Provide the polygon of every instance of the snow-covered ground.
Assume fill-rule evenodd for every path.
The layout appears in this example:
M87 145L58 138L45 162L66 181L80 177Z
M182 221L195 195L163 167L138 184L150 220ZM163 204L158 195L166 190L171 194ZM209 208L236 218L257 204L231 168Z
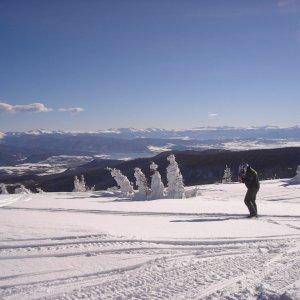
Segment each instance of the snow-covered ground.
M89 162L93 160L93 157L89 156L76 156L60 155L58 156L52 156L45 160L37 163L28 163L20 164L13 166L0 166L0 175L9 175L13 176L29 174L34 174L42 176L44 175L57 174L65 171L69 168L73 168L78 166Z
M200 186L201 195L195 198L146 201L131 201L108 196L101 192L87 193L53 193L29 195L0 195L0 299L106 299L255 299L260 296L265 299L300 299L300 185L286 185L283 180L263 181L257 200L260 215L258 219L249 219L245 218L247 212L243 200L245 188L242 184L212 185Z
M227 141L222 143L220 148L228 150L238 151L241 150L249 150L268 149L282 148L291 147L300 147L300 140L296 139L276 139L270 140L256 139L254 140L237 140Z

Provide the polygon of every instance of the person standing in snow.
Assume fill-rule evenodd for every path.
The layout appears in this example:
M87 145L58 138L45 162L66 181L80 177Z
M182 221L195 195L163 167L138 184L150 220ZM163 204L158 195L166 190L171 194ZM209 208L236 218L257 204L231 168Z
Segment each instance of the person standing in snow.
M259 192L260 185L257 172L246 163L244 163L240 165L239 170L239 181L245 183L245 184L247 188L247 192L245 197L244 202L248 209L250 214L248 218L257 217L257 212L256 197L258 190Z

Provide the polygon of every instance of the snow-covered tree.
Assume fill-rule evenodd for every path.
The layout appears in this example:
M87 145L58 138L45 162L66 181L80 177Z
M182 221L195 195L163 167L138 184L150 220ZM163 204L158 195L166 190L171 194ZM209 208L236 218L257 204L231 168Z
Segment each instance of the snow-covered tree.
M122 174L120 170L113 168L107 168L110 172L112 176L115 180L120 188L120 191L123 196L131 196L134 192L133 186L132 185L126 176Z
M185 192L185 197L188 198L196 197L200 195L201 195L201 189L200 191L199 187L196 187L189 189L186 191Z
M134 175L136 179L136 184L138 188L138 191L136 195L136 198L141 199L141 200L146 199L149 193L149 189L146 177L140 168L135 168L134 171L135 169Z
M82 192L86 192L88 188L87 188L85 180L84 175L81 175L80 185L81 189Z
M179 167L173 154L172 154L167 158L170 163L168 167L167 168L167 179L168 183L167 194L168 198L185 198L185 193L182 174L181 173Z
M15 194L31 194L32 192L23 185L20 185L20 187L17 187L15 190Z
M222 183L231 183L232 179L232 174L230 168L226 165L222 179Z
M37 192L38 193L43 193L45 192L41 189L43 188L36 188Z
M86 192L87 190L86 183L85 185L85 180L83 175L81 175L80 181L76 175L74 178L74 187L73 192Z
M297 168L295 178L294 176L291 180L292 183L296 184L300 184L300 164Z
M163 183L161 179L161 176L157 169L158 167L158 165L153 162L152 162L150 166L150 170L155 173L151 176L151 189L150 198L153 199L160 199L164 197L164 187Z
M73 192L80 192L80 182L77 176L75 176L74 179L74 187Z
M0 186L0 194L9 194L4 183L1 183Z
M85 191L91 192L95 191L95 185L91 187L87 187L87 190Z

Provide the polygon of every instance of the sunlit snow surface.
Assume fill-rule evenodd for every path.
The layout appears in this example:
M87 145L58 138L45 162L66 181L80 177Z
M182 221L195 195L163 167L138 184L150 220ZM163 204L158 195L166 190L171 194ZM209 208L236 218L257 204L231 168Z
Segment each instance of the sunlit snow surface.
M300 259L300 185L287 185L285 181L264 181L258 196L259 219L245 219L247 213L243 200L245 188L242 184L212 185L200 186L201 195L196 198L172 200L132 201L110 197L101 192L89 193L50 193L39 195L0 195L0 299L80 299L85 297L91 299L250 299L260 296L264 299L278 299L282 295L289 297L284 299L299 299Z

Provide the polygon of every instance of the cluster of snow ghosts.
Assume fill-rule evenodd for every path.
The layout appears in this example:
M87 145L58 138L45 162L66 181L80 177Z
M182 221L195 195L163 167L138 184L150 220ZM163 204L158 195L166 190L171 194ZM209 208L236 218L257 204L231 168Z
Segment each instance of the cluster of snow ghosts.
M125 175L122 174L120 170L108 168L112 176L116 181L119 187L118 193L123 196L130 197L136 200L140 200L168 198L185 198L185 192L182 175L179 168L174 155L171 155L168 157L169 165L167 168L167 178L168 184L166 192L162 181L160 173L158 171L158 166L153 162L151 163L150 168L152 174L151 177L151 182L150 189L146 177L140 168L135 168L134 172L134 176L136 180L136 184L138 191L134 190L133 186Z
M15 190L15 194L32 194L32 192L23 185L20 185L20 187L17 187Z
M94 189L94 187L91 188L87 187L84 176L82 174L79 180L77 176L74 177L74 187L73 192L82 192L93 191Z
M26 188L24 185L20 185L19 187L16 187L14 193L17 194L32 194L32 191L31 190ZM9 192L8 192L5 184L3 183L1 183L0 186L0 194L9 194ZM42 190L43 189L37 188L37 191L39 194Z
M222 179L222 183L231 183L232 181L232 174L230 168L226 165Z

